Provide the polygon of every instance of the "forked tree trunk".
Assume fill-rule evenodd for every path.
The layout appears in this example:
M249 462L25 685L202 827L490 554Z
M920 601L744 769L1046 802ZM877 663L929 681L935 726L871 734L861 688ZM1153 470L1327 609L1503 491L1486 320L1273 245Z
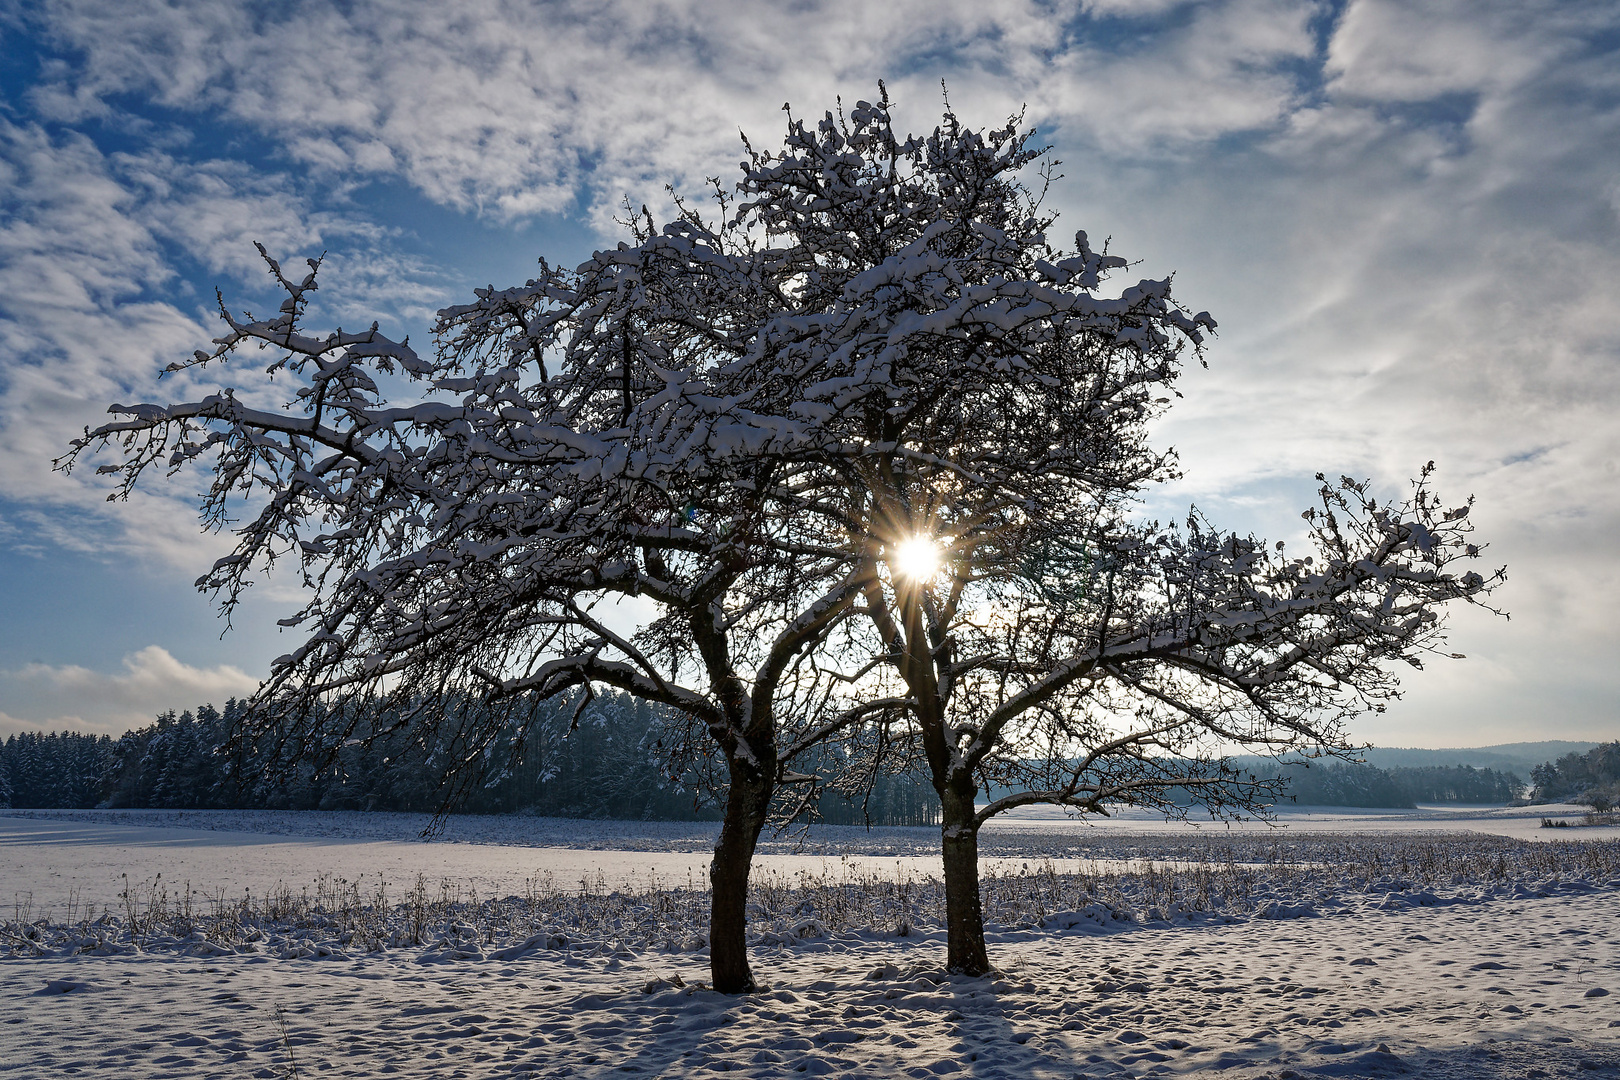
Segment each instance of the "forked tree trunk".
M730 763L730 780L725 815L710 870L712 897L710 932L711 974L715 990L729 994L748 993L756 988L748 962L746 932L748 890L751 862L762 827L765 823L774 786L773 770L762 770L757 764L733 759Z
M985 942L978 873L977 828L973 790L965 794L947 786L941 794L942 820L942 845L945 883L948 956L947 967L952 972L970 975L983 975L990 971Z

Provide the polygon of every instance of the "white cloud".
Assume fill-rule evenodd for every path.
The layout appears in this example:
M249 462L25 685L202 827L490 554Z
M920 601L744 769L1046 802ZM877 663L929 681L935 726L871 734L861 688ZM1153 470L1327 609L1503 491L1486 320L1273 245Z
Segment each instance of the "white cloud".
M1577 42L1580 32L1591 29L1591 18L1582 6L1554 2L1480 3L1475 0L1427 0L1423 3L1399 3L1388 0L1358 0L1348 5L1333 38L1326 67L1335 94L1379 101L1426 101L1446 94L1478 92L1512 86L1530 76Z
M152 385L161 359L208 341L195 322L171 305L144 300L143 290L166 287L174 278L151 235L126 213L134 199L106 171L102 157L86 138L51 139L38 129L0 124L0 162L8 195L8 212L0 227L0 350L7 358L0 393L0 453L8 465L0 476L0 493L25 506L42 507L72 499L77 489L81 507L100 497L94 489L53 476L49 463L85 423L99 423L108 402L137 396Z
M1266 130L1280 123L1299 95L1295 78L1283 65L1309 57L1316 48L1308 27L1315 6L1296 0L1238 0L1232 3L1202 6L1176 21L1174 28L1153 36L1145 45L1122 52L1095 45L1069 48L1031 79L1031 101L1038 118L1054 121L1065 139L1078 135L1107 151L1137 154L1156 150L1191 153L1210 140L1236 132Z
M1458 619L1453 642L1472 659L1408 677L1409 701L1364 728L1368 736L1410 744L1446 740L1445 728L1505 738L1514 731L1614 732L1620 579L1612 538L1620 527L1620 494L1612 465L1620 449L1620 232L1604 201L1620 162L1620 101L1612 75L1615 56L1577 40L1570 27L1592 19L1597 5L1566 5L1545 21L1515 5L1396 5L1351 4L1333 38L1327 98L1299 110L1258 152L1202 162L1128 191L1112 204L1156 253L1153 270L1179 267L1178 288L1222 319L1223 336L1211 352L1212 371L1187 378L1188 400L1165 428L1190 467L1182 492L1209 506L1244 495L1263 501L1262 527L1288 534L1303 491L1284 480L1322 470L1374 477L1394 495L1425 460L1437 459L1442 491L1480 496L1475 519L1511 578L1499 598L1514 620ZM1423 110L1439 101L1442 120Z
M839 91L868 96L885 76L926 123L944 76L979 108L1006 113L1028 100L1039 117L1062 121L1115 144L1139 149L1156 142L1207 139L1276 122L1293 89L1275 65L1311 52L1305 24L1315 7L1301 0L1248 0L1196 6L1180 27L1121 58L1073 40L1080 5L1069 0L905 0L877 5L851 0L785 5L626 0L519 5L490 0L444 5L391 0L301 4L271 13L205 0L159 5L107 0L61 0L45 22L57 39L85 58L34 92L39 108L66 120L98 115L121 95L138 94L179 109L217 110L278 140L281 153L309 167L359 178L397 171L435 202L509 217L575 208L581 196L606 218L622 193L656 196L667 179L691 188L736 154L739 126L764 139L780 130L782 100L818 113Z
M1084 7L1087 13L1105 17L1132 18L1146 18L1160 15L1175 8L1187 6L1193 0L1086 0Z
M452 7L381 0L341 6L313 3L266 13L203 1L163 5L64 0L44 8L39 25L79 60L49 62L31 97L41 114L60 121L114 123L149 136L149 148L104 155L88 137L8 124L0 134L0 159L16 210L0 227L0 352L9 357L0 403L0 455L10 462L0 495L35 509L12 514L12 525L36 523L35 544L112 548L196 568L222 553L223 540L197 537L189 514L196 481L153 482L140 502L117 506L115 531L60 526L70 515L98 517L105 482L51 473L48 463L84 425L100 423L108 401L183 399L213 380L207 374L155 381L165 363L205 344L215 331L207 295L186 295L171 260L183 255L253 294L264 280L251 241L284 255L332 246L313 319L370 320L381 306L420 326L449 297L444 274L402 255L390 235L338 206L342 186L395 171L435 202L512 217L584 203L602 224L626 190L656 202L666 178L693 184L736 156L739 125L767 138L781 127L780 98L817 110L842 89L871 94L879 77L915 68L894 82L909 119L932 123L941 73L960 83L976 114L1006 114L1025 100L1078 126L1113 117L1120 146L1203 138L1275 118L1287 91L1273 76L1245 82L1242 72L1299 52L1301 5L1255 0L1203 7L1169 47L1120 62L1064 44L1075 4L1033 2L868 5L845 2L729 10L689 2L513 6L491 0ZM284 173L227 159L185 159L184 136L124 107L132 95L172 109L203 111L263 137L255 157L282 161ZM322 206L313 206L308 170L324 176Z
M112 486L88 468L67 476L51 468L84 427L101 424L111 402L188 400L242 376L237 370L159 376L166 364L208 344L217 330L212 297L186 296L170 261L176 251L235 282L237 291L260 296L266 272L251 242L262 239L274 252L318 251L328 238L344 244L322 272L336 299L313 307L310 317L372 321L382 311L425 322L447 296L435 273L380 245L389 238L373 224L310 210L283 177L257 175L239 163L215 160L188 163L160 151L104 156L87 138L0 122L0 182L7 190L8 212L0 222L0 434L0 495L18 507L7 525L28 535L13 543L148 558L197 572L228 549L227 537L201 535L195 513L196 477L151 477L141 498L109 508L103 503ZM276 390L255 384L244 393L280 405Z
M120 673L108 674L77 665L54 666L36 663L14 670L0 671L0 700L6 701L6 711L0 713L0 737L19 730L75 730L118 737L125 731L150 724L158 713L171 709L179 711L210 702L221 706L228 698L252 695L259 682L235 666L194 667L176 659L162 646L152 645L124 657Z

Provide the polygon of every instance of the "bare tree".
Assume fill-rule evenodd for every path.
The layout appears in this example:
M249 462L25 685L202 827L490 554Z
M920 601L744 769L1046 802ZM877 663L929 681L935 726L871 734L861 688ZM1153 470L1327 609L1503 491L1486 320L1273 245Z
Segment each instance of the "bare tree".
M1245 773L1227 762L1233 752L1352 756L1347 721L1399 695L1393 669L1443 651L1441 605L1478 602L1502 577L1448 571L1452 562L1477 557L1465 506L1447 510L1428 489L1429 466L1405 502L1380 506L1363 484L1348 479L1320 488L1321 508L1306 512L1314 553L1292 558L1278 545L1218 532L1195 513L1180 530L1097 516L1094 504L1040 502L1040 511L989 524L957 500L936 512L932 535L941 559L867 605L882 636L894 638L900 656L888 694L907 698L906 721L868 735L866 751L921 758L941 798L950 968L971 974L989 971L978 894L977 833L991 817L1021 806L1050 803L1081 814L1107 814L1118 805L1146 806L1180 818L1196 805L1219 817L1265 813L1284 781ZM1019 486L1030 491L1043 481L1032 474ZM981 804L977 797L991 783L996 796Z
M259 512L237 530L238 548L197 582L233 610L256 568L294 557L313 598L283 625L309 627L304 644L276 661L236 736L243 745L277 744L276 758L329 760L343 745L386 733L361 729L365 717L396 716L460 757L450 767L462 780L479 775L483 756L512 740L501 710L464 707L470 692L490 702L573 694L582 708L595 687L613 687L674 709L692 737L670 748L677 759L701 753L704 734L723 759L728 801L712 868L711 964L716 988L736 993L753 987L744 938L750 859L776 790L794 757L815 743L814 735L780 747L783 721L815 716L822 674L803 661L850 611L858 591L844 563L796 537L778 503L795 498L789 456L758 446L769 435L746 410L762 396L719 366L749 344L702 307L705 289L756 291L745 262L694 244L682 222L564 272L545 266L533 282L441 313L442 348L431 362L372 328L312 337L300 324L319 264L298 280L264 257L286 300L274 319L239 318L220 305L229 332L181 367L222 362L247 343L279 351L269 372L298 380L293 405L281 410L249 407L234 390L174 405L113 406L128 418L84 434L62 466L93 445L122 448L120 493L127 496L146 469L204 462L213 475L203 519L218 528L234 495L259 498ZM423 400L390 407L378 384L400 371L426 385ZM650 601L657 617L635 630L611 606L632 597ZM403 707L358 707L378 699Z
M1198 349L1214 320L1176 307L1168 280L1142 280L1111 297L1097 295L1106 275L1127 265L1077 235L1072 252L1053 249L1040 189L1028 190L1015 175L1041 156L1015 119L998 131L969 132L950 114L929 139L894 139L884 102L794 133L779 158L752 157L742 193L801 281L800 310L772 327L811 373L790 410L819 430L819 504L840 508L827 544L864 545L860 631L850 655L874 658L860 670L845 736L869 750L856 776L870 776L885 754L924 763L941 800L950 968L987 971L977 884L977 829L992 816L1021 805L1047 802L1094 814L1124 802L1181 814L1189 800L1220 814L1261 811L1277 786L1228 767L1231 751L1349 753L1346 720L1395 696L1393 670L1441 649L1441 605L1478 602L1503 576L1454 571L1453 562L1478 558L1465 506L1447 510L1429 489L1430 465L1405 501L1382 506L1361 483L1322 484L1320 508L1306 513L1313 551L1297 558L1253 538L1221 533L1195 512L1179 531L1133 520L1143 489L1174 475L1175 459L1150 448L1145 425L1167 404L1183 353ZM986 780L1014 790L980 808L976 799Z
M271 320L222 314L229 331L185 366L218 363L249 342L280 351L272 372L299 381L292 407L256 410L228 392L183 405L114 406L128 418L85 433L63 465L94 446L120 446L122 494L148 469L201 463L213 473L203 517L223 526L227 497L246 492L262 501L234 551L198 583L232 607L254 569L285 555L298 559L313 598L288 624L310 627L304 644L276 662L246 731L321 752L368 733L306 721L331 697L389 693L415 707L397 714L432 728L495 712L434 707L474 691L491 700L616 688L672 708L689 724L676 754L718 756L728 785L726 811L713 865L712 967L717 989L751 988L744 936L748 871L761 827L810 803L819 779L792 768L830 738L861 748L859 777L921 757L942 800L952 968L986 970L976 879L976 830L987 815L1035 799L1098 811L1111 801L1164 802L1168 787L1194 788L1210 805L1251 805L1264 791L1220 766L1220 745L1343 745L1340 722L1317 707L1386 693L1382 664L1433 644L1432 604L1476 595L1489 583L1443 572L1467 523L1461 513L1439 522L1426 491L1397 513L1336 494L1318 532L1335 558L1317 570L1194 522L1184 533L1131 524L1132 499L1175 468L1144 439L1187 351L1215 324L1175 306L1168 280L1147 280L1104 296L1103 279L1126 264L1077 234L1072 251L1051 246L1040 196L1016 176L1042 156L1016 118L997 131L971 131L950 114L927 138L897 138L886 95L810 125L791 119L780 151L748 150L734 190L716 181L708 217L685 202L672 223L627 214L628 239L570 272L544 264L531 281L441 313L433 361L371 330L312 337L299 325L315 273L296 281L266 258L287 299ZM500 738L494 719L453 732L470 770ZM980 811L974 801L983 778L1041 781ZM422 399L390 407L378 384L403 369ZM618 602L649 605L643 622L610 614Z

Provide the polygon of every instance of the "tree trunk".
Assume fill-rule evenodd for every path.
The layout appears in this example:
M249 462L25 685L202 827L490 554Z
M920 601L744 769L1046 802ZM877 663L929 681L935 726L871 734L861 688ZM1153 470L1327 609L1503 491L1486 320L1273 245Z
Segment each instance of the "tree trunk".
M978 874L977 829L973 791L965 795L950 787L941 792L943 852L949 971L969 975L984 975L990 970L985 943Z
M751 993L756 987L748 962L746 935L748 888L751 862L762 827L766 820L774 783L773 770L762 770L757 763L733 759L730 763L730 780L725 815L710 871L712 898L710 932L711 972L714 988L724 994Z

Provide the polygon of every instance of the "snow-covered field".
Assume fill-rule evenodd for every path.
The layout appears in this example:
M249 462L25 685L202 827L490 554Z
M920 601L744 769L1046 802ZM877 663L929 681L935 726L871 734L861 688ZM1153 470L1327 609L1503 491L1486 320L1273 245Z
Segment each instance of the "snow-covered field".
M435 883L447 880L485 897L522 894L532 879L547 876L554 887L577 886L581 879L617 887L702 885L719 824L711 822L635 822L468 815L448 818L428 843L420 837L433 821L428 815L395 813L243 811L43 811L0 811L0 906L26 895L35 910L62 914L67 904L116 907L126 883L143 884L162 875L170 890L189 889L202 896L265 894L279 885L297 889L324 875L373 882L379 875L398 892L420 874ZM1282 812L1279 829L1262 823L1183 825L1131 810L1106 819L1075 820L1042 807L992 820L981 837L985 869L1008 874L1028 863L1050 861L1058 873L1074 873L1141 859L1184 859L1236 835L1257 842L1330 837L1456 832L1544 841L1620 839L1620 827L1540 829L1542 817L1577 821L1587 808L1561 805L1522 808L1428 809L1416 812L1305 807ZM860 872L921 879L939 873L937 828L819 826L809 831L762 837L758 867L784 875Z
M1232 1078L1399 1075L1483 1078L1620 1076L1620 846L1596 829L1557 830L1552 845L1373 822L1368 814L1330 832L1316 814L1286 832L1225 834L1031 820L1001 824L985 837L990 948L1001 977L971 981L944 975L937 891L925 876L934 830L822 830L768 842L754 919L754 968L772 989L740 1000L708 992L702 924L701 880L712 824L562 822L515 818L453 820L439 843L412 841L425 820L406 815L55 813L0 818L4 929L0 958L0 1076L590 1076L631 1075L1093 1077L1208 1075ZM167 888L190 879L190 910Z
M1291 833L1474 832L1536 840L1620 838L1620 826L1583 828L1577 833L1539 828L1542 818L1577 823L1589 808L1568 803L1519 807L1425 806L1414 811L1339 807L1284 806L1277 809L1276 824ZM337 839L420 840L433 819L424 814L235 810L0 810L4 817L106 824L169 826L203 830ZM718 822L656 822L564 819L510 815L455 815L442 820L432 842L631 851L710 851L718 831ZM1173 822L1146 810L1117 809L1111 817L1072 818L1058 807L1025 807L992 819L982 832L986 844L1009 854L1027 854L1029 844L1046 851L1061 838L1069 849L1080 850L1101 837L1277 833L1277 828L1260 820L1229 824L1205 821ZM764 834L760 850L775 853L817 853L879 855L932 854L939 840L935 827L818 826L806 833Z

